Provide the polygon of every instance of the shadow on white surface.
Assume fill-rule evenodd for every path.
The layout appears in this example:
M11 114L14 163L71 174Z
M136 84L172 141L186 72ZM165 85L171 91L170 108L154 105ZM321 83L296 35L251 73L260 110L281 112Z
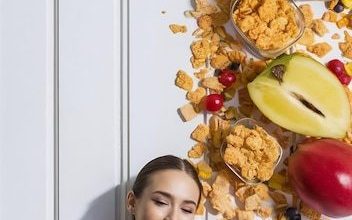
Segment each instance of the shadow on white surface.
M80 220L118 220L119 218L121 207L122 207L118 200L120 197L120 184L119 186L112 188L99 196L91 202L87 210L83 216ZM114 204L118 207L115 207L115 216L112 215L111 208L111 204Z

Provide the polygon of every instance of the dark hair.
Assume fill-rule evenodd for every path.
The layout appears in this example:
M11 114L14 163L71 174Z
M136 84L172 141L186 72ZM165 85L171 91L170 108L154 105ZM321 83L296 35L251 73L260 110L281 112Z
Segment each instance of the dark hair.
M134 194L137 198L141 196L144 190L148 184L148 178L154 173L158 171L169 170L169 169L174 170L178 170L183 171L191 177L196 183L199 189L199 196L198 200L197 205L199 204L202 190L202 185L198 177L198 175L195 169L191 163L185 159L182 159L175 156L169 155L165 155L167 156L162 156L154 159L147 163L140 171L137 176L133 185L132 190Z

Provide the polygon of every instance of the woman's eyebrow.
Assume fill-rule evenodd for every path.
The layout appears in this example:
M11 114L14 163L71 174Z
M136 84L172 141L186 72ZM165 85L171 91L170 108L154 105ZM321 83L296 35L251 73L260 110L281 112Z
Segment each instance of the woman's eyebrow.
M160 194L168 198L168 199L172 199L172 195L166 192L162 191L154 191L153 194ZM183 203L195 204L193 205L197 206L196 202L192 200L184 200Z

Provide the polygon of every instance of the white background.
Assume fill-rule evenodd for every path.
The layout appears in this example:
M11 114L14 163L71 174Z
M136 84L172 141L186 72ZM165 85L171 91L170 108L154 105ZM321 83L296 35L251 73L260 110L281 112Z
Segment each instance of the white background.
M53 34L53 1L42 1L36 0L30 1L20 0L2 1L0 3L0 220L20 220L24 219L35 220L53 219L54 212L53 181L54 159L53 154L54 150L53 143Z

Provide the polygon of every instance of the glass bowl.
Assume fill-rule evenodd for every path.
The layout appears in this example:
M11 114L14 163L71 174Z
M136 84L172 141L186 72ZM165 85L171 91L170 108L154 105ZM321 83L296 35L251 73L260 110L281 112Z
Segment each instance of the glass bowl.
M234 20L233 15L235 11L240 4L241 0L232 0L231 4L230 17L232 25L238 37L237 37L248 50L254 55L261 58L275 58L288 50L292 46L300 39L304 32L305 25L304 20L304 16L299 7L295 4L293 0L286 0L292 8L294 12L295 17L295 21L297 25L298 31L297 35L285 43L283 47L278 48L274 49L267 49L267 50L259 48L239 27Z
M244 182L249 185L253 185L258 184L264 182L256 178L252 180L248 180L248 179L242 176L241 171L238 167L230 165L224 160L224 156L227 145L226 141L225 139L220 148L220 153L221 157L226 165L238 178ZM259 126L261 127L269 134L265 128L265 127L255 120L251 118L242 118L235 122L231 127L232 128L238 125L242 125L246 127L252 129L256 127L254 126ZM275 164L274 165L273 170L275 170L275 169L281 160L283 152L282 147L277 142L277 146L279 147L279 155Z

